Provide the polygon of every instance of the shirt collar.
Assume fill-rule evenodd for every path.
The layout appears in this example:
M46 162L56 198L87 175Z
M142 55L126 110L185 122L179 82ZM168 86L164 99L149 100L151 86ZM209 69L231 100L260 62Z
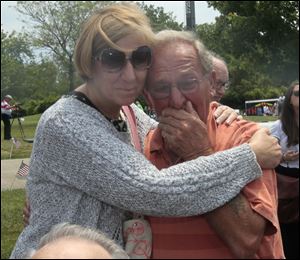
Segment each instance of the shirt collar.
M150 153L156 153L163 157L169 166L177 164L183 162L183 160L179 157L175 160L173 159L172 161L171 157L167 151L166 151L163 138L162 139L161 130L158 128L156 128L153 133L150 144Z
M158 128L157 128L153 130L153 134L150 145L150 152L162 152L164 149L164 142L161 134L161 130Z

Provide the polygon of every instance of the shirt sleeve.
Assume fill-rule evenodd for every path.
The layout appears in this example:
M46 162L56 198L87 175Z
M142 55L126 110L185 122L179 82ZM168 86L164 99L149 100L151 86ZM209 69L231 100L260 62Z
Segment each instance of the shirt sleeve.
M150 117L143 111L135 105L133 103L132 107L134 111L136 118L136 122L140 140L141 144L141 146L144 150L144 141L146 137L146 136L150 130L156 128L158 124L159 123Z
M109 128L106 124L111 125L93 114L89 116L78 109L74 112L60 112L53 116L46 114L40 122L37 130L31 164L30 178L38 178L43 171L43 177L59 185L69 185L108 204L127 210L147 215L158 216L185 216L198 215L212 210L224 204L237 195L246 184L261 175L261 170L249 145L245 144L235 148L206 157L201 157L160 171L131 146L122 141L113 127Z
M263 174L262 177L246 185L242 192L245 196L249 202L251 208L256 212L266 219L268 224L265 232L268 236L275 233L279 230L279 225L277 215L277 201L278 197L276 184L276 175L274 170L263 170Z
M243 188L242 192L245 196L248 201L251 208L256 212L262 216L266 220L268 224L266 230L266 234L270 235L275 233L279 229L278 225L277 210L277 188L276 175L273 169L265 169L262 176L248 184ZM219 149L227 149L225 148L239 145L248 141L258 129L258 125L252 122L248 122L244 120L237 122L228 127L222 125L219 130L218 141ZM225 130L224 128L228 128Z
M271 134L279 140L281 139L282 125L280 120L278 120L273 124L271 125L270 130Z

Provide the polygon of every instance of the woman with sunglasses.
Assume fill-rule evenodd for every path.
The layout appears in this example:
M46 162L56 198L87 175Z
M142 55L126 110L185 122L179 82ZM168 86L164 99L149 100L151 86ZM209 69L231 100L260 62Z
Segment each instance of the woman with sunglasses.
M236 195L244 185L261 175L261 170L255 159L255 154L258 160L274 160L276 151L269 135L260 133L250 143L213 156L203 157L162 170L163 174L133 147L130 135L133 130L128 128L121 107L130 105L135 114L138 132L141 145L150 128L157 125L154 121L132 104L142 91L148 69L151 63L151 44L154 38L146 16L137 7L130 5L113 5L102 10L91 17L85 25L75 48L75 61L78 72L85 82L70 95L63 97L43 114L38 125L31 160L27 188L31 209L29 225L21 233L11 258L23 258L27 248L36 247L39 240L55 224L65 222L96 228L104 232L118 243L123 246L122 223L129 218L128 211L157 216L184 216L201 214L224 204ZM261 146L261 139L266 139L266 145Z
M271 133L278 139L282 149L282 161L275 169L277 173L278 193L279 200L278 207L278 215L280 223L285 254L287 259L299 259L299 82L295 81L291 85L286 93L283 105L282 113L279 120L274 123L271 128Z

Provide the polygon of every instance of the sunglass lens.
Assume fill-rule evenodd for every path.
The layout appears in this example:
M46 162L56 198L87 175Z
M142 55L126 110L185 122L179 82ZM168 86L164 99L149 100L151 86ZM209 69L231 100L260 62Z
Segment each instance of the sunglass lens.
M147 46L141 46L136 50L132 52L131 60L133 65L135 69L138 69L143 70L149 68L149 67L151 63L151 57L152 57L151 53L151 49Z
M101 60L102 64L105 68L106 70L111 71L116 71L120 70L123 66L126 60L126 57L124 53L120 51L113 49L105 49L102 53Z
M294 91L293 94L294 96L299 97L299 91Z

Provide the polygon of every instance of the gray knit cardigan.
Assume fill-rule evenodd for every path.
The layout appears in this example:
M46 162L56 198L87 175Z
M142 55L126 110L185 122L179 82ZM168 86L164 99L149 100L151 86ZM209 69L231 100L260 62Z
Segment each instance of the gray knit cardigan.
M51 107L42 115L37 128L30 164L30 170L27 183L27 192L31 205L30 224L21 232L10 258L24 258L28 250L36 247L41 237L48 232L53 225L63 222L68 222L99 229L104 232L119 244L123 246L122 231L122 223L130 216L129 211L155 216L188 216L202 214L217 208L236 196L245 185L261 175L261 170L255 159L255 155L247 144L207 157L202 157L160 171L154 166L140 153L135 150L131 144L129 133L118 132L112 124L96 110L72 97L63 97ZM150 118L134 105L140 140L144 140L146 134L155 124Z

